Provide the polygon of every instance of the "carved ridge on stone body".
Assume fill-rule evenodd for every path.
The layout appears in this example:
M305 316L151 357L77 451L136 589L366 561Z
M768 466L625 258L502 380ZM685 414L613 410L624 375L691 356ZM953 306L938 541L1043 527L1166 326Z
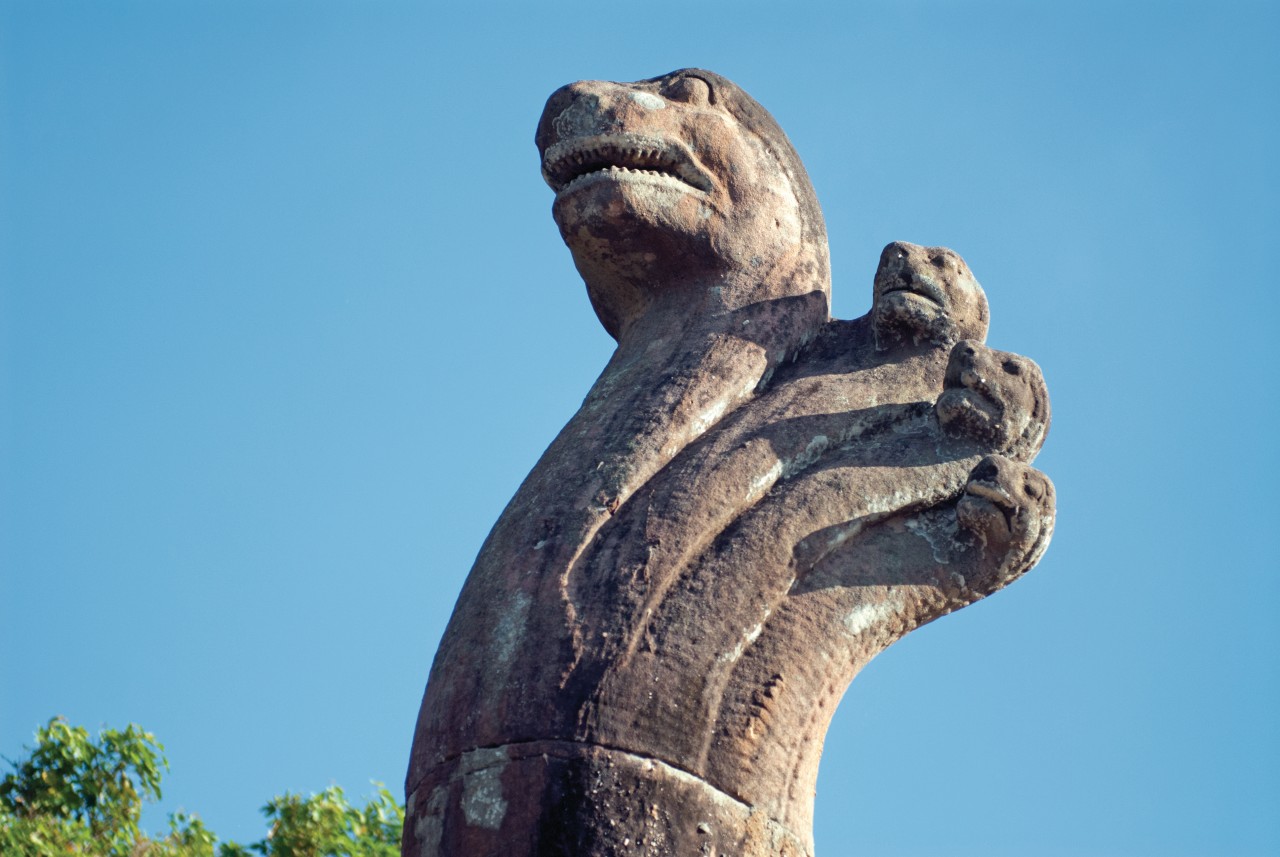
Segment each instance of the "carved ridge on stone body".
M447 771L424 784L425 798L411 797L405 813L414 823L415 857L449 854L508 853L504 850L480 851L491 838L531 836L521 844L535 853L593 854L597 853L684 854L808 854L813 850L810 838L783 825L742 800L665 761L613 747L570 741L538 740L476 749L451 760ZM532 823L511 813L520 793L537 789L550 802L564 804L574 790L599 794L614 789L626 797L615 806L624 816L608 832L625 829L610 841L586 825L577 825L571 810L564 815L548 814ZM451 806L461 807L461 812L449 813Z
M439 648L420 713L409 771L405 854L672 854L811 855L812 800L822 742L837 700L863 664L910 630L999 590L1035 565L1053 532L1054 486L1028 464L1043 442L1050 418L1047 389L1033 361L984 346L990 314L983 291L962 259L949 249L893 242L880 255L869 314L852 322L829 319L829 265L821 211L798 156L769 114L727 79L689 68L630 85L585 80L552 94L536 134L545 179L556 193L552 211L602 323L619 346L587 397L517 492L482 547ZM731 813L706 795L715 792L738 808Z

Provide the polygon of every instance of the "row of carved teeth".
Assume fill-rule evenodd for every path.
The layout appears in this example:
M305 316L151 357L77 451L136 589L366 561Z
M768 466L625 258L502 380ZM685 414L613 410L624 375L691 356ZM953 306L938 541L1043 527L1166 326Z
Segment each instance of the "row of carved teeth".
M621 166L612 165L583 173L575 177L566 184L563 189L568 190L588 178L603 173L620 173L645 174L680 179L680 177L671 172L657 169L644 169Z
M661 149L649 148L623 148L608 146L574 151L558 158L547 166L547 175L563 190L583 176L610 169L618 169L640 172L649 172L670 176L705 192L710 190L705 179L696 169Z
M582 167L593 163L608 164L631 164L647 166L654 165L665 167L675 167L675 160L656 149L617 148L612 146L574 151L559 158L547 168L553 175L579 171L574 167Z
M612 147L602 147L597 149L581 150L571 153L563 159L580 165L607 155L614 154L621 160L637 162L661 162L665 165L673 165L673 160L663 152L658 149L634 148L619 149Z

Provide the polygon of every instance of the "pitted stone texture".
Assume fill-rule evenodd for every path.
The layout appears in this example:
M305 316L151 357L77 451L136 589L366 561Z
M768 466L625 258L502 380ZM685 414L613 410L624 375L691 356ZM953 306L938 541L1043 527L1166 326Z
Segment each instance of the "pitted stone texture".
M829 320L826 238L816 197L790 144L767 113L732 83L706 71L686 70L633 84L586 81L562 88L549 101L536 137L545 179L556 193L553 211L599 316L619 347L585 401L519 489L482 548L439 649L420 714L409 773L405 854L810 854L813 793L823 739L836 704L862 665L906 632L1004 587L1036 563L1052 533L1055 494L1049 480L1029 466L1049 427L1049 401L1039 368L1031 360L984 346L990 314L983 291L963 260L951 250L894 242L881 253L869 315L852 321Z

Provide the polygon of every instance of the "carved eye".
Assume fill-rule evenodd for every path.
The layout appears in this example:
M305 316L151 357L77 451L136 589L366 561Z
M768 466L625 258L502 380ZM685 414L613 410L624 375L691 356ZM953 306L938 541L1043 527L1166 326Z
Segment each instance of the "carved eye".
M682 75L671 80L664 88L663 94L669 99L697 106L705 106L711 103L711 92L709 84L700 78L687 75Z
M1003 364L1003 368L1006 373L1017 376L1021 374L1021 368L1015 361L1007 360Z

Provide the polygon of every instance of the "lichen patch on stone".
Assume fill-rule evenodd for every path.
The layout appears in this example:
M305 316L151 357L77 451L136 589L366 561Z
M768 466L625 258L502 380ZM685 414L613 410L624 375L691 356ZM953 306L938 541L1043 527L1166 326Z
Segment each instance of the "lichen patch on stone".
M493 830L499 829L505 817L508 804L503 795L501 776L508 762L508 757L502 748L476 750L464 755L462 762L463 778L462 807L466 821L470 825Z

